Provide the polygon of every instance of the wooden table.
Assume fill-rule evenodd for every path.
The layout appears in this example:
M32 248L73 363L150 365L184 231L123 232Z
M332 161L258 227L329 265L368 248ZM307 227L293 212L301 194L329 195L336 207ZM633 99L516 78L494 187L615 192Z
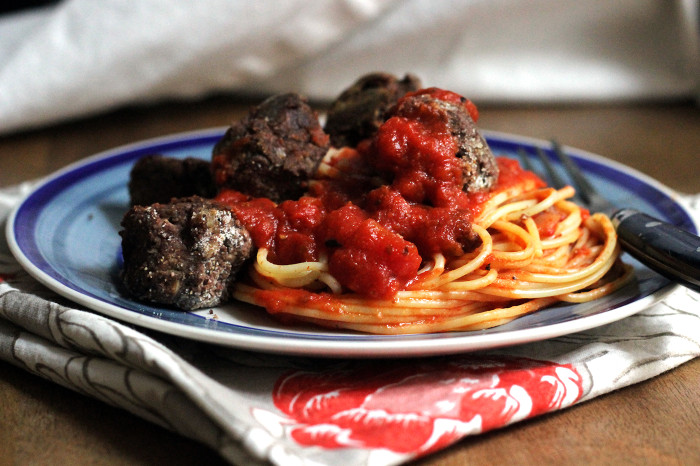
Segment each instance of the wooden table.
M422 465L564 463L627 464L631 463L700 464L700 360L696 359L666 374L566 410L463 441L453 447L420 461ZM205 447L123 412L62 388L5 363L0 363L0 464L55 464L148 465L223 464L220 458ZM648 104L633 105L542 107L481 107L479 127L547 139L555 136L564 144L598 153L633 167L680 191L700 193L700 108L692 103ZM168 103L155 106L131 108L43 129L0 137L0 187L7 186L53 172L69 163L114 146L180 131L226 125L241 115L250 103L228 97L215 97L198 103Z

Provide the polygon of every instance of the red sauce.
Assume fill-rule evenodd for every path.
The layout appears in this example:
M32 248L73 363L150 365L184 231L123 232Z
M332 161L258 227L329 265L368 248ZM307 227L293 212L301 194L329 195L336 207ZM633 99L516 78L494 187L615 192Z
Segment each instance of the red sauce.
M329 256L329 272L342 284L349 289L367 296L377 298L393 296L415 278L422 260L415 245L369 216L355 204L349 204L328 214L323 230L324 243L331 252Z
M317 309L326 309L337 312L337 308L334 308L331 295L326 293L316 293L304 289L290 288L281 292L277 290L257 290L256 297L261 304L272 314L278 314L277 318L284 320L286 315L282 314L287 308L290 301L302 305L309 305ZM294 320L290 318L290 322Z
M449 257L461 255L479 245L471 227L471 223L491 193L466 194L462 189L462 171L455 144L445 123L426 110L410 117L392 117L382 125L373 141L363 143L354 150L349 150L339 162L357 168L349 179L317 181L307 195L295 201L286 201L276 206L267 199L251 198L235 191L224 191L216 198L231 207L250 233L257 247L266 247L270 262L285 264L318 260L322 253L328 257L330 272L344 288L370 298L389 298L415 281L422 261L439 252ZM526 179L536 185L545 184L534 175L522 170L516 162L499 158L500 177L496 189L500 190ZM475 121L479 114L471 102L454 93L437 89L428 89L419 92L466 106ZM268 296L269 308L273 310L283 305L276 296ZM377 178L383 182L377 188Z
M581 213L582 223L586 221L590 216L590 212L589 210L582 207L580 209Z
M517 160L500 157L496 158L499 170L499 176L496 184L491 191L503 191L517 185L527 184L529 189L533 189L545 187L546 183L534 173L523 169Z
M553 207L551 207L533 216L533 219L537 227L540 237L550 237L554 235L558 224L564 219L566 218L567 214Z

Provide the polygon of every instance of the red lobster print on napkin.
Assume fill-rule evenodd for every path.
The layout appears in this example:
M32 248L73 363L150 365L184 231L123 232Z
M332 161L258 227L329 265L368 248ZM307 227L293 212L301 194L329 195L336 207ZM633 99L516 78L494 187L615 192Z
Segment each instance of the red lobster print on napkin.
M291 435L300 445L333 448L350 447L387 449L399 453L425 454L444 447L467 435L477 434L537 415L569 406L581 398L584 389L583 377L575 367L521 358L456 358L366 362L328 372L293 371L278 379L273 393L275 405L292 419Z

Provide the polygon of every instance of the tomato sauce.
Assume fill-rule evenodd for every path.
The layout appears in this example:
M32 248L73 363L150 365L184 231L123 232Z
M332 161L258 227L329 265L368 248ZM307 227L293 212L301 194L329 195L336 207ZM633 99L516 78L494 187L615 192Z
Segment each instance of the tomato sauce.
M382 125L374 139L360 144L337 163L344 165L349 176L315 181L306 196L294 201L285 201L277 205L267 199L252 198L235 191L222 191L216 199L230 206L251 234L256 246L268 248L268 261L279 264L317 261L324 254L327 258L330 272L345 289L370 298L389 298L415 281L422 262L438 252L452 258L476 248L480 242L470 226L491 194L486 192L468 193L463 191L462 168L456 154L456 145L445 122L425 110L409 117L393 116ZM534 175L521 169L517 163L500 157L498 162L501 172L496 189L500 190L526 179L537 185L545 184ZM475 121L479 117L475 106L469 101L454 93L437 89L417 91L464 106ZM358 168L349 173L348 166Z
M504 191L513 186L525 184L531 189L541 188L546 186L545 182L533 172L523 169L517 160L500 157L496 158L499 170L499 177L492 191Z
M551 207L533 216L533 219L538 230L540 237L542 238L554 236L556 229L560 222L566 218L567 214L564 212L553 207Z

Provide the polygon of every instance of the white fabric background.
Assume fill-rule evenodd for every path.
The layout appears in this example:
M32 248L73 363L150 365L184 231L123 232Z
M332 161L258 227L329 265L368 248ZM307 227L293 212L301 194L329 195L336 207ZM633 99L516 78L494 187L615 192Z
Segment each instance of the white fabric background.
M613 100L685 98L699 95L699 9L697 0L503 0L485 1L365 0L283 1L204 0L175 2L168 0L66 0L53 7L0 17L0 134L74 118L128 104L149 102L166 98L193 98L216 92L272 93L294 90L318 99L330 99L365 71L386 70L400 75L408 71L418 74L426 85L449 88L477 102L571 102Z

